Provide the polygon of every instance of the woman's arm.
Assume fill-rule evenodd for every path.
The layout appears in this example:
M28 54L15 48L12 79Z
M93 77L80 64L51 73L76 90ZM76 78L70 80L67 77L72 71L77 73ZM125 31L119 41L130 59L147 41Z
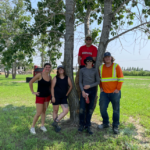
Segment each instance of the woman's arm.
M30 89L32 93L33 94L38 96L39 94L39 92L34 92L33 88L33 84L37 79L38 81L41 77L41 73L36 74L30 81L29 84Z
M70 78L68 77L69 90L68 91L66 95L67 96L68 96L72 89L72 83Z
M50 81L52 85L52 77L50 75ZM50 94L51 92L51 84L50 86Z
M55 102L54 89L56 82L56 77L54 77L52 81L51 88L51 92L52 100L53 104Z

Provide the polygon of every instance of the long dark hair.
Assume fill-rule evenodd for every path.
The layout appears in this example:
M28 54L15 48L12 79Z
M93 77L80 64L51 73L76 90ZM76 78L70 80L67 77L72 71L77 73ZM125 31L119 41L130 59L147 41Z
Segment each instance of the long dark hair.
M62 68L64 71L63 75L66 76L65 70L66 69ZM57 77L60 77L60 75L57 69Z

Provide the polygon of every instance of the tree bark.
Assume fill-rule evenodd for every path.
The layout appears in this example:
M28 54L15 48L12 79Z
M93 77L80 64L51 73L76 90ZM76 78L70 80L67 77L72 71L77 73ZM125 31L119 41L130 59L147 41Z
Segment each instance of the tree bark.
M12 79L16 79L16 61L12 63Z
M77 92L75 86L73 74L73 57L74 39L74 14L75 4L74 0L66 0L66 16L65 14L66 26L65 43L64 63L66 73L70 78L72 82L73 86L73 88L70 94L69 95L68 99L69 99L70 117L70 119L73 123L78 124L79 118L79 96L78 98Z
M9 76L9 70L4 70L5 74L5 78L8 78Z
M110 31L111 27L112 15L113 17L112 8L112 0L105 0L104 3L104 14L103 27L101 36L100 41L98 48L98 53L96 63L96 68L98 69L100 65L101 65L103 60L103 56L106 50L108 44Z
M90 28L89 30L90 22L90 18L91 8L89 4L88 3L87 8L86 15L84 21L85 37L87 34L90 34Z

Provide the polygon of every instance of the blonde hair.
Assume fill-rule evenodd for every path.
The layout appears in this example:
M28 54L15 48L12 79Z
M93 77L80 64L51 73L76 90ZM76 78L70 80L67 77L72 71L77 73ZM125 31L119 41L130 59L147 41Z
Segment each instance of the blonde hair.
M113 64L115 60L113 56L111 56L111 61ZM105 62L103 57L103 59L104 64Z

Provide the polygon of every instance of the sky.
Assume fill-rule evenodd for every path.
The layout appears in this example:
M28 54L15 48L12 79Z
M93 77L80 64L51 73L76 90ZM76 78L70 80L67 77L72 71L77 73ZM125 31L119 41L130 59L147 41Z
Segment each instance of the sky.
M139 32L130 32L120 37L120 39L115 40L109 43L107 49L107 51L109 51L115 59L115 62L119 64L120 66L125 68L130 67L137 67L142 68L145 70L150 70L150 40L148 40L146 35L138 31ZM79 26L75 32L74 48L74 66L78 65L77 64L77 57L80 46L84 45L84 26L83 24ZM63 60L64 44L60 49L61 53L62 51L62 56L60 60L57 60L57 65L60 65ZM90 30L94 29L95 28L101 28L97 25L97 21L94 22L94 23L90 25ZM34 62L36 65L40 65L40 57L34 57ZM35 9L38 1L36 0L32 0L32 5Z

